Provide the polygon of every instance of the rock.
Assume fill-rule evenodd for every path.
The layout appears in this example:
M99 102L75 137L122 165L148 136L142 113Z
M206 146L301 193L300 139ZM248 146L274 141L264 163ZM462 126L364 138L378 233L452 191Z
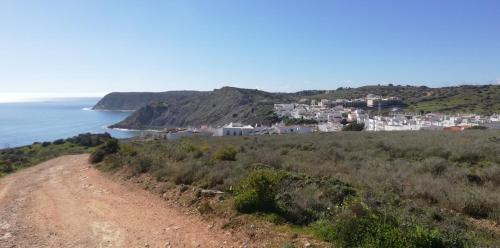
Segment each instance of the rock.
M224 192L216 190L209 190L203 189L205 190L201 190L201 196L209 197L213 197L215 196L224 194Z
M167 193L163 193L162 196L163 199L168 200L169 199Z
M10 233L5 233L4 235L0 237L0 240L6 240L12 237L13 235Z
M164 244L164 248L171 248L171 245L169 241L168 241Z
M4 222L0 224L0 229L6 230L10 228L10 224L6 222Z
M309 248L313 246L308 242L307 241L304 245L304 248Z

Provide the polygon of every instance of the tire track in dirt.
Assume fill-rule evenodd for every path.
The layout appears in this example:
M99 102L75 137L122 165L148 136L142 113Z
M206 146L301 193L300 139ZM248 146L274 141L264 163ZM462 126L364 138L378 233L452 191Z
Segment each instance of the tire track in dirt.
M208 229L207 224L199 216L186 214L170 206L158 197L145 191L131 189L105 178L87 163L88 154L59 157L0 179L0 247L240 247L243 242L221 229Z

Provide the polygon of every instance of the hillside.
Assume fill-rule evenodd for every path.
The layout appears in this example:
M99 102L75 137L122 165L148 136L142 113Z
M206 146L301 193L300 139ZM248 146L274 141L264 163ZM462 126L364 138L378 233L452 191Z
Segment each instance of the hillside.
M107 95L100 100L93 108L95 110L137 110L149 104L168 99L170 101L180 101L184 99L189 99L194 98L200 95L206 94L206 92L194 91L171 91L167 92L114 92Z
M427 112L472 113L485 114L500 113L500 85L462 86L436 88L393 85L385 86L365 86L357 88L339 88L335 90L311 90L292 93L273 93L257 90L226 87L212 91L174 91L155 93L112 93L106 96L93 107L97 110L136 110L133 114L123 121L112 126L116 128L128 128L136 129L196 126L205 124L218 125L234 122L240 122L248 124L262 123L269 124L274 121L272 113L274 103L296 102L302 99L348 99L361 98L371 93L386 97L393 96L399 97L408 105L405 111L416 112Z
M273 122L273 104L277 102L290 101L288 97L283 94L271 93L255 90L234 88L230 87L225 87L211 92L200 92L185 94L181 96L176 94L174 97L166 97L151 104L148 104L140 108L123 121L112 126L114 128L129 128L136 129L155 128L197 126L205 124L219 125L231 122L256 123L260 123L269 124ZM171 92L163 93L164 96Z
M500 85L466 85L450 87L432 88L424 86L417 87L413 86L390 85L388 86L365 86L357 88L341 88L331 91L318 91L317 94L311 94L304 98L321 99L346 99L361 98L371 93L385 97L396 96L401 98L408 106L406 111L443 112L471 112L481 114L490 114L500 112Z

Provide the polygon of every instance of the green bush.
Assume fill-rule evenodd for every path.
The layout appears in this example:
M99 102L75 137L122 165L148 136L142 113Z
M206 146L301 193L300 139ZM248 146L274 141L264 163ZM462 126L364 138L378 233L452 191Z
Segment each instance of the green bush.
M379 215L369 211L361 215L350 212L340 215L333 223L323 220L311 224L310 227L315 235L326 241L333 243L339 247L374 247L386 248L393 247L407 248L450 247L466 247L468 244L464 237L452 237L448 235L444 235L435 229L426 228L412 222L402 222L395 217L383 214Z
M332 178L322 178L320 179L308 177L304 175L290 173L280 184L279 191L276 197L276 203L279 209L280 215L290 222L300 225L306 225L319 219L323 218L327 218L333 214L332 210L342 205L347 198L356 195L356 191L349 185L339 180Z
M83 133L85 134L80 134L71 138L67 139L67 141L81 146L88 147L95 147L100 145L107 141L107 140L112 139L111 135L108 133L99 134Z
M494 213L495 209L495 205L491 202L486 199L482 199L473 196L466 200L463 207L462 212L470 216L478 219L487 218L489 215Z
M275 199L277 191L277 184L283 179L284 175L281 173L270 170L257 170L252 172L249 176L241 181L236 188L236 192L234 201L235 207L239 212L247 213L256 212L271 212L276 211L276 204Z
M351 123L347 125L342 128L342 131L361 131L363 130L365 125L363 124L365 123L358 123L354 122L352 123Z
M90 157L90 162L94 164L97 163L102 162L106 156L112 154L116 153L119 149L119 145L118 140L114 139L109 139L107 142L100 146L93 152L92 153Z
M136 175L148 172L152 166L153 162L150 158L141 156L133 163L132 164L133 174Z
M269 206L265 206L263 205L268 205L270 203L262 202L256 190L247 190L237 194L234 199L235 208L240 212L245 213L250 213L254 212L259 211L265 208L269 208ZM271 202L271 206L275 207L273 206L274 202Z
M16 170L15 169L15 168L11 162L7 162L9 163L0 163L0 174L5 173L5 174L10 173Z
M228 161L235 161L237 152L232 146L228 146L230 147L224 147L217 150L213 156L213 157L215 160Z
M320 238L328 242L334 242L336 239L334 226L330 223L324 220L320 220L318 221L313 223L309 226L312 230L313 233Z

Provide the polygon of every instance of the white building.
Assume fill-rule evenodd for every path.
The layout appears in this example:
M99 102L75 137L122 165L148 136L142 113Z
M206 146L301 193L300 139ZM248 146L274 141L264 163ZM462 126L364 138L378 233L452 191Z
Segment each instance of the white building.
M343 125L337 122L338 123L330 122L325 122L327 123L322 123L318 124L318 130L321 132L330 132L341 131L343 126Z
M348 117L347 119L349 122L353 122L356 121L358 123L364 123L365 118L365 114L364 110L360 109L355 109L357 110L351 111L352 112L348 113Z
M232 123L226 125L219 129L217 133L215 134L218 136L244 136L251 135L255 128L249 125L244 125L240 123L234 123L230 122Z
M368 108L369 107L374 107L378 101L382 100L382 96L372 94L368 94L366 98Z

